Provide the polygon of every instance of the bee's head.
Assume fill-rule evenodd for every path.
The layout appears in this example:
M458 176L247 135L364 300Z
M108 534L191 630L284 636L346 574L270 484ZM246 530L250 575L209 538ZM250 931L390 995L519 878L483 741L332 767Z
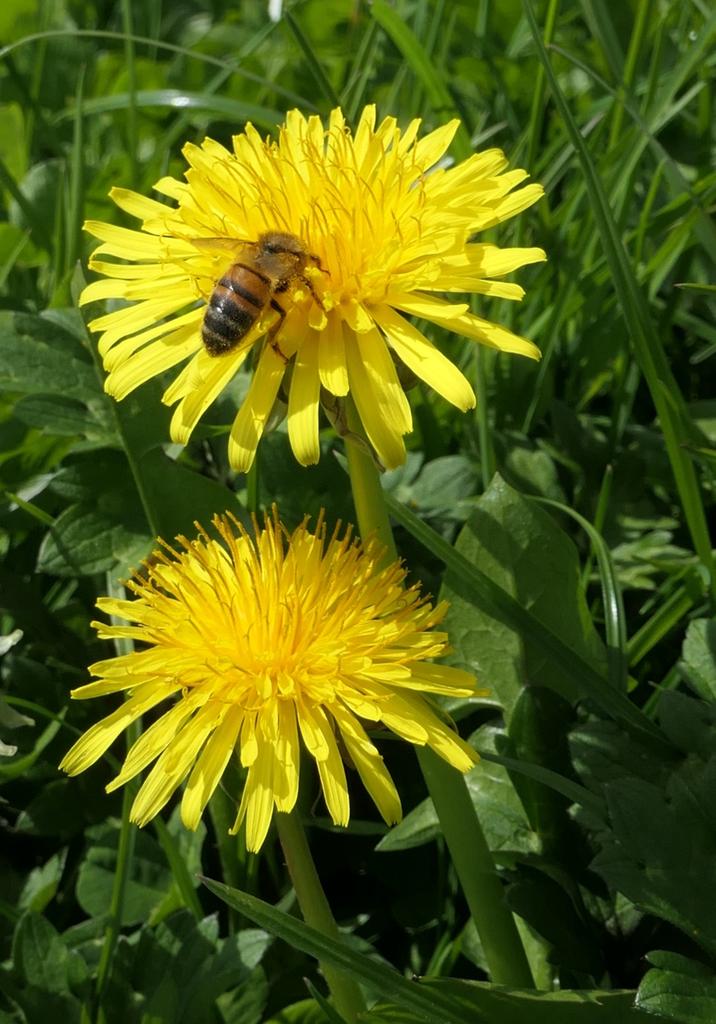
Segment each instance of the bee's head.
M259 249L262 253L274 255L279 254L288 254L296 256L304 256L306 253L306 248L299 238L289 233L279 232L268 232L261 235L257 242Z

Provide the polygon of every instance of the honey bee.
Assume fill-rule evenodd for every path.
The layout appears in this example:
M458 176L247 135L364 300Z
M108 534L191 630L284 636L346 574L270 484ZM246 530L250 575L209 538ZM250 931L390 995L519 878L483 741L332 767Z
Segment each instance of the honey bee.
M286 311L276 298L293 284L299 282L305 285L319 304L320 300L305 272L310 262L322 270L319 258L310 252L299 238L289 233L272 231L261 234L255 243L247 243L240 252L240 259L231 264L215 285L206 308L202 325L202 339L209 356L221 356L227 354L245 337L263 313L270 307L280 315L268 333L269 344L284 358L275 340L286 318Z

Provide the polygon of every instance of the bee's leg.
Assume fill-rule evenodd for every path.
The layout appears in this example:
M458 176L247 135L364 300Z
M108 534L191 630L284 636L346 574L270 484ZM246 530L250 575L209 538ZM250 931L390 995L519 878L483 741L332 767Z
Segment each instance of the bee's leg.
M325 308L321 298L316 291L311 280L305 276L301 276L300 280L310 292L314 300L319 307L325 311ZM325 270L324 273L328 273Z
M276 339L279 332L283 326L286 316L286 312L280 304L275 299L271 299L270 307L279 313L279 318L276 322L270 329L267 335L267 339L268 343L285 363L288 363L288 359L281 350Z

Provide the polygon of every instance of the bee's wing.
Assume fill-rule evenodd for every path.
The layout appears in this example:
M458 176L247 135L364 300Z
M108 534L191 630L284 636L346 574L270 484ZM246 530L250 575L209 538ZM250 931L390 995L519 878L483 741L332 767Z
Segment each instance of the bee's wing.
M245 252L247 248L255 247L255 242L245 239L231 238L225 237L209 237L193 238L188 240L198 249L210 255L216 255L217 252L224 251L234 255Z

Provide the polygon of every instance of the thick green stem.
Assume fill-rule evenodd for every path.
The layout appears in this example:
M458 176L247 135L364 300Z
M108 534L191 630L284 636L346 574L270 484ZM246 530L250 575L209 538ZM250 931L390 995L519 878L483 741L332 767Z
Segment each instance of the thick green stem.
M277 813L275 817L278 832L288 869L305 922L338 944L344 941L334 918L321 884L298 812L295 808L290 814ZM365 1011L366 1006L358 985L347 975L322 962L321 967L338 1012L349 1022L355 1021L359 1013Z
M418 760L439 818L441 828L482 945L492 982L514 988L534 988L533 976L514 919L504 900L502 885L496 872L495 865L463 777L429 748L417 748Z
M419 760L454 866L481 939L491 977L494 982L512 987L534 987L531 971L512 914L504 902L501 884L463 777L428 748L418 749ZM388 512L375 463L361 447L347 439L348 464L358 525L362 537L376 535L386 544L386 560L397 557ZM348 403L348 426L352 433L363 436L355 409Z
M389 563L397 560L397 552L377 468L370 454L357 442L346 438L346 451L354 505L361 537L364 541L372 533L385 547L385 561ZM349 429L356 437L363 438L363 431L358 415L350 398L347 401L347 420Z

